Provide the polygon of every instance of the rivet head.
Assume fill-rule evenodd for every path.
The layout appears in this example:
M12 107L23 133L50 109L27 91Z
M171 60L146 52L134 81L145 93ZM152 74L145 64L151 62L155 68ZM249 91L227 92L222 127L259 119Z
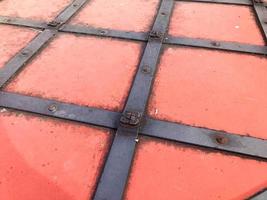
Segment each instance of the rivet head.
M220 45L220 43L215 41L212 41L211 44L213 46L219 47Z
M223 136L216 136L215 139L216 143L220 144L221 145L225 145L229 143L229 139L227 137Z
M147 74L151 73L151 69L148 65L144 65L142 68L142 73Z
M4 20L5 22L10 23L12 20L8 18Z
M108 34L107 33L107 31L105 30L99 30L99 34L102 35Z
M51 112L56 112L57 110L57 105L53 104L52 104L48 106L48 110Z
M24 50L20 53L24 56L28 56L29 55L31 51L26 49Z

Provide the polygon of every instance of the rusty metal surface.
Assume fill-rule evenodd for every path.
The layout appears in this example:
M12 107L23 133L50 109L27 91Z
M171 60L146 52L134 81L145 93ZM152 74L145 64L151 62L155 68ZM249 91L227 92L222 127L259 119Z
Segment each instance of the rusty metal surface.
M20 199L27 200L37 200L35 199L45 200L49 199L54 200L67 200L83 200L90 199L95 188L104 160L105 156L108 152L112 136L109 130L92 127L85 125L54 119L17 112L11 112L5 109L0 109L0 125L1 129L0 140L1 150L0 155L1 159L0 170L0 200L16 200Z
M180 199L215 200L215 199L232 200L242 200L247 198L266 187L266 181L267 163L250 159L246 159L220 153L203 150L204 149L193 148L164 140L161 140L142 137L137 146L136 157L134 161L127 188L124 199L129 200L149 199L153 200L172 199L176 197Z
M169 35L165 36L170 10L159 10L155 26L150 30L160 1L150 0L145 2L137 1L89 1L83 0L50 2L43 7L44 1L35 2L28 0L21 2L7 0L0 2L0 16L0 23L37 29L42 32L33 40L37 31L18 27L17 32L22 38L19 45L14 45L13 39L6 42L4 38L15 37L7 32L2 40L10 52L2 52L3 67L0 71L0 82L5 91L0 93L1 113L7 114L5 107L40 114L27 117L33 123L36 119L47 120L43 115L117 129L109 156L105 158L106 152L99 150L98 157L104 165L98 163L97 169L91 170L94 175L76 175L88 180L87 190L80 184L81 194L74 194L66 177L62 175L62 185L57 184L57 188L64 190L67 194L47 189L47 180L36 178L45 190L14 190L16 194L10 197L4 188L4 200L8 197L17 199L23 191L34 196L38 193L42 197L49 196L50 199L84 199L93 198L121 199L131 166L133 167L124 199L171 199L175 196L182 198L196 198L195 194L204 199L244 199L260 193L266 186L263 174L266 163L265 107L265 76L266 55L264 14L266 10L263 1L229 0L207 0L183 1L166 0L170 5L175 3L176 7L172 15ZM227 181L233 169L235 176L244 181L236 187L227 187ZM39 123L28 124L35 128L24 133L41 139L39 128L44 126ZM62 134L66 128L72 125L78 127L78 133L84 125L64 122L56 119L57 125L64 124L58 133ZM192 164L204 175L214 171L213 177L194 179ZM146 142L142 139L139 145L139 134L164 139L164 141ZM168 166L176 167L183 162L189 173L177 173ZM17 176L19 184L25 183L30 185L36 183L30 177L28 182L21 176ZM146 103L153 86L153 92L147 114L156 119L147 118ZM63 140L63 144L73 141L82 139L76 134ZM237 171L238 166L247 166L253 173L243 175L243 170ZM18 114L13 120L27 124L22 115ZM98 140L99 134L89 133L93 142ZM0 120L1 130L12 129ZM147 42L146 49L142 55L142 42ZM220 177L218 184L207 184L216 181L211 178ZM90 158L96 159L93 151L89 150ZM11 26L0 25L10 29L9 33L14 33ZM156 84L153 85L153 74L157 75ZM54 8L48 10L49 3L54 3ZM191 157L201 161L193 164ZM76 167L82 169L82 163L77 162ZM217 173L216 160L221 164ZM134 154L136 144L138 145L136 158ZM214 193L204 191L210 187ZM38 164L32 164L33 168L38 169ZM26 149L21 149L22 154L27 153ZM201 47L199 48L188 48L180 46ZM47 133L47 127L40 132ZM181 142L191 146L181 146ZM245 181L246 176L253 181ZM76 151L82 153L81 147ZM4 12L1 5L7 8ZM156 71L159 59L159 70ZM176 142L171 144L165 140ZM59 157L51 157L60 161ZM182 159L178 164L177 158ZM177 183L180 178L184 181ZM157 158L164 157L163 161ZM0 190L3 188L0 181Z

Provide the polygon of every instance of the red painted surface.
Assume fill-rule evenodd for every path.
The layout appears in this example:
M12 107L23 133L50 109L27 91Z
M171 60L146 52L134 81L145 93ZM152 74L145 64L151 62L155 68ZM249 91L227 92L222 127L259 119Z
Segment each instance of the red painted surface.
M0 2L0 15L5 16L19 17L40 20L44 20L49 21L53 19L66 7L73 1L71 0L37 0L39 1L33 0L3 0L1 1Z
M91 0L88 4L74 19L71 23L78 24L84 24L95 27L115 29L120 30L143 31L149 31L151 26L152 26L159 2L158 0L145 0L147 1L139 0L111 0L113 1L107 0Z
M104 157L108 150L111 137L109 131L75 123L66 122L59 120L33 116L20 113L8 112L2 109L0 113L0 144L1 148L0 155L0 199L3 200L67 200L87 200L91 198L103 161Z
M229 53L220 51L200 49L198 48L173 48L171 47L166 49L162 57L149 106L149 114L154 118L177 122L197 126L205 127L244 135L248 134L252 136L267 139L267 121L266 117L267 111L267 58L247 54Z
M188 147L165 141L144 139L144 137L139 144L137 150L125 197L126 200L171 200L175 199L190 200L242 200L260 191L267 186L267 163L254 160L245 159L229 155L194 149Z
M47 98L57 99L61 101L83 105L103 108L111 110L122 110L126 98L139 61L139 56L141 49L141 44L133 42L123 41L112 39L105 39L86 36L79 36L63 34L51 42L49 46L35 59L9 84L5 90L15 92L36 96L41 96Z
M247 6L228 5L207 3L177 2L171 19L169 31L170 35L198 38L227 41L232 41L253 44L264 45L264 41L259 28L256 23L256 19L251 8Z
M0 26L0 68L2 68L6 62L10 59L21 49L26 46L28 42L32 40L36 35L39 32L30 29L14 27L15 26L1 25Z

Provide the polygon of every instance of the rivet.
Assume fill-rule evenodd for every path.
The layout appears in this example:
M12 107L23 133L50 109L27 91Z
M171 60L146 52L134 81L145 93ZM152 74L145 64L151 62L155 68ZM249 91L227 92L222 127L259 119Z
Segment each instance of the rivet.
M53 104L52 104L48 106L48 110L52 112L56 112L57 110L57 105Z
M212 41L211 44L213 46L219 47L220 45L220 43L215 41Z
M227 137L223 136L216 136L215 139L216 142L221 145L225 145L225 144L229 143L229 139Z
M24 50L20 53L24 56L28 56L30 52L30 50Z
M142 68L142 72L145 74L147 74L151 73L151 69L148 65L144 65Z
M165 16L167 14L165 12L161 12L161 15Z
M107 33L107 31L105 30L101 30L98 32L102 35L108 34Z
M74 5L73 3L73 7L76 7L80 4L75 3Z
M11 19L5 19L4 21L8 23L12 21Z
M139 141L138 137L137 139L136 137L135 142L138 143Z

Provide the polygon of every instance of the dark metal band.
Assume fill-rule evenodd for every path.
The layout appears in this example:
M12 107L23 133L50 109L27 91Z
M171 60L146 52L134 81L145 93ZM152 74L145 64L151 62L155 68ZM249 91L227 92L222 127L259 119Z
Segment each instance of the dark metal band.
M146 118L140 133L142 135L175 141L178 142L215 149L221 151L225 151L237 154L241 154L246 156L267 159L267 141L265 140L223 132L208 129L189 126L176 123ZM107 128L116 129L119 127L119 121L122 113L88 107L65 103L53 100L44 99L36 97L32 97L8 92L0 92L0 107L13 109L52 117L84 123L97 126L102 126Z
M60 31L70 33L82 34L89 35L104 37L111 37L115 38L131 40L142 41L147 41L148 34L143 32L124 31L107 29L99 29L91 27L82 26L76 25L69 25L65 24L60 30Z
M0 88L19 70L28 62L29 62L38 51L41 50L44 45L47 44L50 39L57 34L59 28L71 18L88 0L75 0L69 5L51 22L46 25L45 30L40 33L24 48L5 64L5 66L0 69ZM19 25L29 26L30 24L39 28L44 28L44 23L23 20L16 18L14 20L10 20L6 17L2 17L1 20L4 23L11 23L15 24L22 23Z
M94 200L104 200L102 199L117 200L122 199L130 170L132 161L134 154L136 142L138 135L142 117L144 115L151 88L154 78L160 53L163 43L164 35L166 34L168 25L174 2L173 0L162 0L161 4L159 9L146 47L142 58L126 104L123 113L121 120L121 123L117 131L103 171L94 196ZM136 124L136 127L132 126Z
M251 0L175 0L177 1L181 1L196 2L211 3L218 3L225 4L240 5L252 5L252 4Z
M261 191L249 198L246 200L266 200L267 198L267 189L263 189L265 190Z
M0 16L0 23L3 24L19 26L27 27L31 28L40 29L45 29L47 27L47 23L45 22L38 21L34 20L21 18L15 17L4 16Z
M229 42L223 41L225 42L211 40L203 39L195 39L191 38L179 37L167 36L164 43L167 44L175 45L188 46L195 47L212 49L217 50L231 51L234 52L249 53L263 55L267 55L267 46L253 45L249 44L245 44L234 42Z
M118 124L121 113L113 112L111 111L88 107L65 103L53 100L44 99L6 92L0 92L0 107L4 107L38 114L69 120L90 124L98 126L102 126L114 129L118 127Z
M230 51L235 52L256 54L263 55L267 55L267 47L258 45L246 44L236 42L218 41L203 39L191 38L170 36L170 35L164 38L163 43L169 45L176 45L194 47L205 48L219 50ZM144 32L123 31L107 29L99 29L91 27L76 25L70 25L66 24L61 26L58 31L63 32L69 33L89 35L103 37L108 37L129 40L141 41L144 42L148 40L149 34ZM26 19L7 17L0 17L0 23L5 24L13 25L22 26L40 29L45 29L47 25L43 22L40 22Z
M246 136L242 136L219 131L210 130L208 129L188 126L175 123L157 120L149 119L146 120L146 124L141 131L141 134L148 136L171 140L178 142L210 148L244 155L258 158L267 159L267 141L265 140L255 138Z
M252 0L253 2L253 6L255 13L257 17L258 23L260 27L266 43L267 43L267 2L266 4L262 1L264 0Z

